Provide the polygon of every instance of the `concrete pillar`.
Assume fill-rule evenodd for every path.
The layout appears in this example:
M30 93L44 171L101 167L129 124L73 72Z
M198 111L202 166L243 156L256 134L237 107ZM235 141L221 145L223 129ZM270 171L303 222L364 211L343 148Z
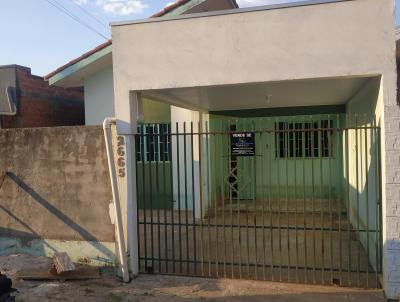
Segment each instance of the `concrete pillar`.
M384 113L385 114L383 132L384 144L382 160L382 177L384 181L383 188L383 245L383 253L384 287L386 295L389 299L396 299L400 298L400 109L398 105L385 106Z
M136 173L135 148L135 139L134 135L137 131L137 123L139 115L140 94L135 92L123 91L119 91L116 84L115 96L117 101L116 104L117 130L117 135L123 137L123 141L125 145L124 163L117 168L124 170L119 177L119 186L121 207L123 218L123 223L129 258L129 267L131 275L136 276L139 271L138 247L137 210Z
M377 110L383 113L380 126L381 128L381 166L382 188L382 226L383 248L383 285L387 299L396 299L400 298L400 108L397 101L395 85L390 85L396 83L396 73L391 76L382 77L381 87L379 96L380 100Z

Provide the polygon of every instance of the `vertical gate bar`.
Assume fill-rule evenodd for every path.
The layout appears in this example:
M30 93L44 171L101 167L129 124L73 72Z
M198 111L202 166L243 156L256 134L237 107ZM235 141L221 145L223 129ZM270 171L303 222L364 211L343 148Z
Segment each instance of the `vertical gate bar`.
M229 181L231 173L233 172L232 168L232 164L231 164L233 160L230 147L230 134L228 134L228 172L229 170L228 176L228 180L229 186L228 184L229 189L230 215L230 224L231 244L231 277L234 278L234 244L233 225L233 203L232 188ZM232 122L228 121L228 131L231 131L230 127L231 123ZM237 165L235 168L237 169Z
M246 240L245 246L246 248L246 262L247 274L247 278L248 280L250 275L249 266L249 244L248 239L249 235L248 222L248 199L247 201L248 196L244 193L244 196L240 196L242 195L241 191L239 196L243 197L238 200L244 200L245 204L245 211L244 209L245 215L245 226L244 224ZM240 163L241 168L240 171L245 171L245 167L247 167L247 163L244 158ZM240 130L245 132L246 128L244 121L242 119ZM243 191L245 192L247 188L247 184L245 182L243 186ZM251 169L251 165L249 168Z
M305 119L303 116L303 131L301 132L303 144L302 149L303 154L302 161L302 165L303 171L302 175L303 183L303 223L304 235L303 233L304 239L304 267L305 283L309 282L308 281L308 270L307 249L307 218L306 197L306 184L305 179L306 175L305 170L306 170L305 159L307 155L306 152L306 143L308 147L309 146L308 142L306 139L306 130L307 132Z
M299 263L299 258L298 237L298 212L297 187L297 157L300 156L300 152L298 144L299 133L297 128L301 128L300 127L296 127L296 121L294 117L293 118L293 129L295 130L293 133L293 143L294 175L294 189L295 211L295 234L296 256L295 276L297 284L299 281L298 269Z
M182 259L182 232L181 225L182 227L181 220L181 200L180 173L180 157L179 152L180 154L179 145L180 137L179 128L179 124L177 121L176 125L176 129L177 145L176 143L177 151L177 182L178 202L178 227L179 233L178 231L179 241L179 271L181 275L182 273L183 266Z
M240 184L238 184L237 188L237 205L238 219L237 217L238 222L239 240L239 276L241 280L242 278L242 240L241 231L242 225L240 219L240 213L241 215L240 208L240 187L239 189ZM236 164L237 174L239 171L239 166L240 162L236 156ZM238 123L237 119L235 123L236 127L236 131L237 129ZM238 176L236 180L238 183Z
M343 261L342 252L342 231L341 233L342 223L341 219L342 217L342 205L341 196L336 197L337 201L338 221L339 225L338 230L339 228L339 284L341 287L343 283L342 280ZM339 113L336 117L337 129L336 135L337 135L336 139L337 143L337 155L339 159L340 149L339 138L341 138L342 144L343 147L344 142L343 141L345 138L345 131L340 128L342 127L340 124ZM345 160L345 157L348 152L348 150L347 149L342 147L342 150L341 151L343 155L342 156L345 161L347 166L347 160ZM343 173L345 173L346 168L343 168Z
M159 166L161 153L160 146L160 140L161 140L159 128L161 124L155 124L154 130L155 129L157 129L157 132L155 136L156 140L154 140L155 142L155 146L157 146L158 152L158 156L157 158L156 153L155 151L156 181L156 195L159 199L160 194L159 173ZM161 272L161 258L162 260L161 253L161 238L160 211L160 204L157 204L157 228L158 250L158 270L160 274Z
M195 178L194 174L195 175L194 171L195 167L194 162L195 162L194 155L194 147L193 128L193 120L190 125L190 130L191 152L191 169L192 193L192 218L193 228L192 226L193 234L193 249L194 271L194 275L197 275L197 253L196 249L197 239L196 241L197 237L196 231L197 233L196 214L196 203ZM200 181L200 185L201 187L201 183ZM200 132L200 130L197 131Z
M355 137L356 137L355 141L356 169L356 188L357 196L356 200L357 206L356 204L357 214L356 218L357 220L357 228L356 232L357 236L357 286L360 287L360 233L360 223L359 219L360 211L359 188L359 139L358 120L358 116L356 113L355 118Z
M327 134L327 138L328 142L327 141L328 151L328 161L329 177L328 200L329 222L329 232L330 236L329 240L330 248L330 283L333 284L333 264L334 266L333 259L333 237L332 222L333 218L332 201L332 168L333 146L333 135L335 134L334 130L330 130ZM328 115L328 128L334 128L333 122L330 115ZM336 127L338 128L340 124L336 123ZM337 155L339 158L339 154L337 151ZM336 137L338 134L336 131ZM339 253L340 255L340 250Z
M247 277L249 280L250 276L250 247L249 236L250 238L249 231L249 217L248 196L245 196L245 202L246 222L246 233L247 253ZM244 120L242 122L242 130L244 131L248 129L248 128ZM248 166L250 171L250 175L251 175L253 168L252 170L252 165L249 164ZM250 195L252 190L250 187ZM248 161L245 162L248 163ZM244 171L244 170L245 169L241 170Z
M277 168L278 166L277 173L277 177L278 183L277 188L278 188L277 192L278 198L278 228L279 234L278 238L279 244L279 281L282 282L282 243L281 222L281 197L280 192L281 194L280 183L280 162L281 150L280 139L281 141L280 133L284 134L283 135L283 142L285 142L286 136L285 132L282 132L278 131L278 136L278 140L277 144L278 148L277 159ZM280 122L274 124L278 126L278 130L280 130ZM286 150L284 150L284 156L286 156Z
M186 122L183 123L184 131L183 135L184 141L184 173L185 181L184 179L185 199L185 214L186 234L186 271L188 275L189 273L189 263L190 265L189 258L189 230L188 226L189 222L188 215L188 193L187 168L188 170L187 163L187 137L186 126Z
M365 186L366 211L366 223L367 245L367 263L366 282L366 286L368 289L369 285L369 270L370 252L369 239L370 235L369 218L369 188L368 165L368 149L367 151L368 145L368 125L367 116L365 113L364 118L364 126L365 126L363 130L364 132L364 145L365 167Z
M378 142L377 129L376 116L374 116L373 121L373 128L371 132L372 139L371 144L373 141L374 147L374 158L375 166L374 164L375 182L376 199L375 206L375 214L376 212L375 221L375 259L376 263L375 274L375 284L377 289L379 286L379 238L378 234L379 224L378 224L380 212L379 209L379 186L378 163L379 160L377 155L378 151Z
M257 176L256 172L257 162L257 148L253 159L253 163L254 167L253 166L254 172L253 170L254 183L253 190L254 188L253 203L253 222L254 226L255 252L255 279L258 280L258 261L257 240L257 211L256 207L257 191ZM255 123L253 120L253 129L255 132L256 128ZM256 134L254 134L255 136L255 141L256 139Z
M248 203L247 197L248 199L248 194L246 194L247 184L245 180L241 183L243 184L239 190L238 199L240 205L243 199L244 205L243 226L241 223L241 225L244 229L245 234L243 235L246 237L241 239L245 239L244 248L247 250L243 252L246 253L247 251L246 258L246 263L243 263L243 265L246 265L247 270L247 279L249 279L249 264L248 251L249 253L248 246L249 248L248 241ZM246 159L242 158L241 159L240 161L238 158L238 175L240 179L239 170L244 175L247 171L248 173ZM245 124L243 120L238 120L238 124L239 128L238 130L243 131L247 130ZM243 191L241 189L242 187Z
M289 180L288 159L290 155L290 135L289 124L288 121L285 125L285 135L286 133L285 148L287 153L285 159L286 189L286 204L287 232L287 247L288 263L287 268L288 266L287 273L287 281L290 282L290 271L291 267L290 254L290 239L289 226L290 222L289 207Z
M217 190L218 186L217 173L217 164L218 160L217 155L217 134L214 133L212 137L213 139L213 145L212 143L213 153L212 151L214 161L212 167L213 167L212 172L213 170L214 180L214 186L213 190L214 194L214 209L215 237L215 242L216 262L216 273L217 279L219 276L219 247L218 249L219 241L218 214L218 210L217 206L218 202L218 197ZM216 120L215 125L215 129L218 129L217 124L218 126L218 122Z
M270 264L271 280L273 281L275 280L274 275L274 237L273 230L274 232L273 224L273 220L272 197L273 199L272 190L272 152L272 148L273 144L272 142L274 139L276 144L276 136L275 138L276 133L267 133L268 149L268 158L269 184L268 188L269 188L268 196L269 218L270 235L271 257ZM270 124L272 119L268 119L268 124Z
M209 125L207 120L206 122L206 140L207 160L206 166L207 170L207 192L208 197L207 212L207 216L208 224L207 228L208 232L208 266L209 270L208 273L211 278L211 242L210 225L211 203L210 172L210 162L209 135Z
M171 161L170 176L170 183L171 191L170 193L171 203L170 207L171 211L171 239L172 261L172 271L174 274L176 270L175 265L176 267L175 256L175 227L174 206L174 180L173 175L174 171L173 166L173 155L172 148L173 136L172 124L171 124L169 132L170 142L169 149ZM178 139L178 135L176 133L175 135L176 139Z
M324 221L323 217L324 213L323 206L324 208L323 199L324 199L323 192L323 165L324 147L325 143L324 134L323 130L319 130L321 131L318 131L319 141L319 145L318 145L320 160L319 158L320 166L320 218L321 240L321 252L322 274L322 283L325 284L325 261L324 240ZM321 127L320 126L321 129L326 127L326 125L322 125L323 121L320 121Z
M197 133L198 138L199 160L199 179L200 201L199 199L200 207L200 253L201 271L201 275L204 276L204 246L203 242L204 238L203 221L204 214L203 216L203 200L204 196L203 191L203 151L203 135L201 134L203 131L203 127L201 119L198 123L198 135Z
M376 288L380 287L379 286L379 274L381 271L380 259L382 259L381 254L381 245L380 230L381 226L380 222L381 218L381 203L380 197L381 199L380 184L381 182L379 166L380 160L379 154L380 150L380 139L376 116L374 118L374 123L375 157L375 167L376 189L376 221L375 225L376 249L375 254L376 252Z
M154 230L153 209L153 191L152 180L153 182L152 175L152 156L155 155L154 140L155 136L154 135L154 128L152 124L148 124L149 129L151 129L148 134L149 141L149 156L148 160L149 164L148 163L149 179L149 190L150 196L149 200L150 212L150 216L151 238L151 268L153 271L154 267ZM153 146L152 148L152 143L150 142L153 142Z
M334 143L334 135L336 135L336 155L339 160L340 153L340 145L339 141L340 133L340 125L339 116L337 113L336 118L336 126L335 128L332 119L332 123L329 115L329 122L332 128L337 130L332 130L328 136L329 142L329 201L330 223L330 250L331 258L330 256L331 276L331 283L333 284L334 275L333 270L334 266L333 253L333 216L332 193L332 159L334 155L333 153ZM342 272L342 257L341 234L341 229L340 206L341 202L339 196L337 196L339 212L339 218L338 216L339 222L339 282L341 286Z
M166 187L166 151L168 147L168 137L166 133L167 131L168 133L168 125L164 124L164 130L162 134L163 135L162 140L163 138L163 155L162 159L163 181L163 187L164 209L164 244L165 271L167 274L168 270L168 244L167 223L167 206L168 208L167 200L168 202Z
M145 136L145 127L142 123L141 128L141 132L142 142L141 146L142 166L142 176L143 180L142 184L143 190L143 209L144 225L143 223L144 229L144 267L146 271L147 261L147 219L146 214L147 216L146 207L146 190L145 186L146 180L145 182L146 177L145 164L145 159L146 155L144 151L144 147L147 142L147 139L145 142L145 137L148 139L147 135Z
M345 132L346 134L346 142L345 140L346 148L346 167L347 189L347 218L347 226L348 248L348 284L350 288L352 283L351 276L351 234L350 229L351 225L350 208L350 171L349 172L350 166L349 162L350 160L349 139L350 118L347 114L346 118L347 122L347 128Z
M263 279L265 282L266 278L266 252L265 231L265 199L266 195L265 188L266 188L265 181L264 173L265 167L265 150L264 141L264 135L265 133L260 131L261 153L260 165L261 179L261 194L260 198L261 202L262 218L262 228L263 244L262 242L263 250ZM261 119L259 123L258 127L260 130L265 119Z
M315 188L314 169L315 147L315 130L314 130L315 127L313 119L311 119L311 128L314 129L310 132L311 136L311 144L312 148L311 153L311 169L312 191L312 219L313 239L313 282L315 285L316 281L316 238L315 217Z
M140 273L141 271L141 262L140 260L142 255L141 254L141 246L140 241L141 243L140 237L141 239L140 233L140 229L141 223L140 219L139 206L137 206L137 235L138 241L137 239L138 249L138 268ZM140 160L140 142L141 138L140 133L140 129L138 126L138 134L135 135L135 142L136 146L135 151L136 149L135 160L136 161L135 168L135 172L137 176L138 176L138 170L139 172L138 164ZM139 189L139 183L138 179L139 177L136 177L136 196L138 201L139 199L139 193L138 195Z
M220 157L221 155L220 162L220 172L221 192L222 212L223 220L223 224L222 222L223 228L223 266L224 278L228 277L227 276L226 271L226 227L225 206L225 198L224 193L225 195L224 172L224 134L223 125L223 121L221 121L220 124Z

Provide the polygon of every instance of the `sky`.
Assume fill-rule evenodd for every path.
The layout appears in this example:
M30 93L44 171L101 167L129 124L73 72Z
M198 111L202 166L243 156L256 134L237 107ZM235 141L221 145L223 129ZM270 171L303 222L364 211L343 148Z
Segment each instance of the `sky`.
M0 0L0 34L1 38L0 49L0 65L15 64L23 65L31 68L33 74L42 76L47 74L76 57L104 42L110 38L109 22L123 20L142 19L148 17L174 1L170 0ZM295 2L300 0L237 0L240 7L246 7L287 2ZM400 24L400 0L396 0L396 6L397 24ZM57 6L67 12L69 16L53 6Z

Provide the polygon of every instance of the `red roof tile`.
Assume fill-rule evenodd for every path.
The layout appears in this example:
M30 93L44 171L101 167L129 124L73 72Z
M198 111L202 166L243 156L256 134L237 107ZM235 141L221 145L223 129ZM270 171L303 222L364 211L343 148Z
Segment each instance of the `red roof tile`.
M101 50L107 47L112 44L112 40L108 40L108 41L104 43L85 53L79 57L73 60L58 68L54 71L45 76L44 79L47 80L52 77L56 74L71 66L84 59Z

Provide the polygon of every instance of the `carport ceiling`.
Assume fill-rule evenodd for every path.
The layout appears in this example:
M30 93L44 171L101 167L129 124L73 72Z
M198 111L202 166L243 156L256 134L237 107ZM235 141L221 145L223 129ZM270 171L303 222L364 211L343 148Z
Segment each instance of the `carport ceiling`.
M285 81L236 85L183 88L155 90L143 92L146 97L165 102L178 106L193 109L201 109L211 111L285 107L304 106L336 105L345 103L361 89L372 78L368 77L353 77L349 78L339 78Z

